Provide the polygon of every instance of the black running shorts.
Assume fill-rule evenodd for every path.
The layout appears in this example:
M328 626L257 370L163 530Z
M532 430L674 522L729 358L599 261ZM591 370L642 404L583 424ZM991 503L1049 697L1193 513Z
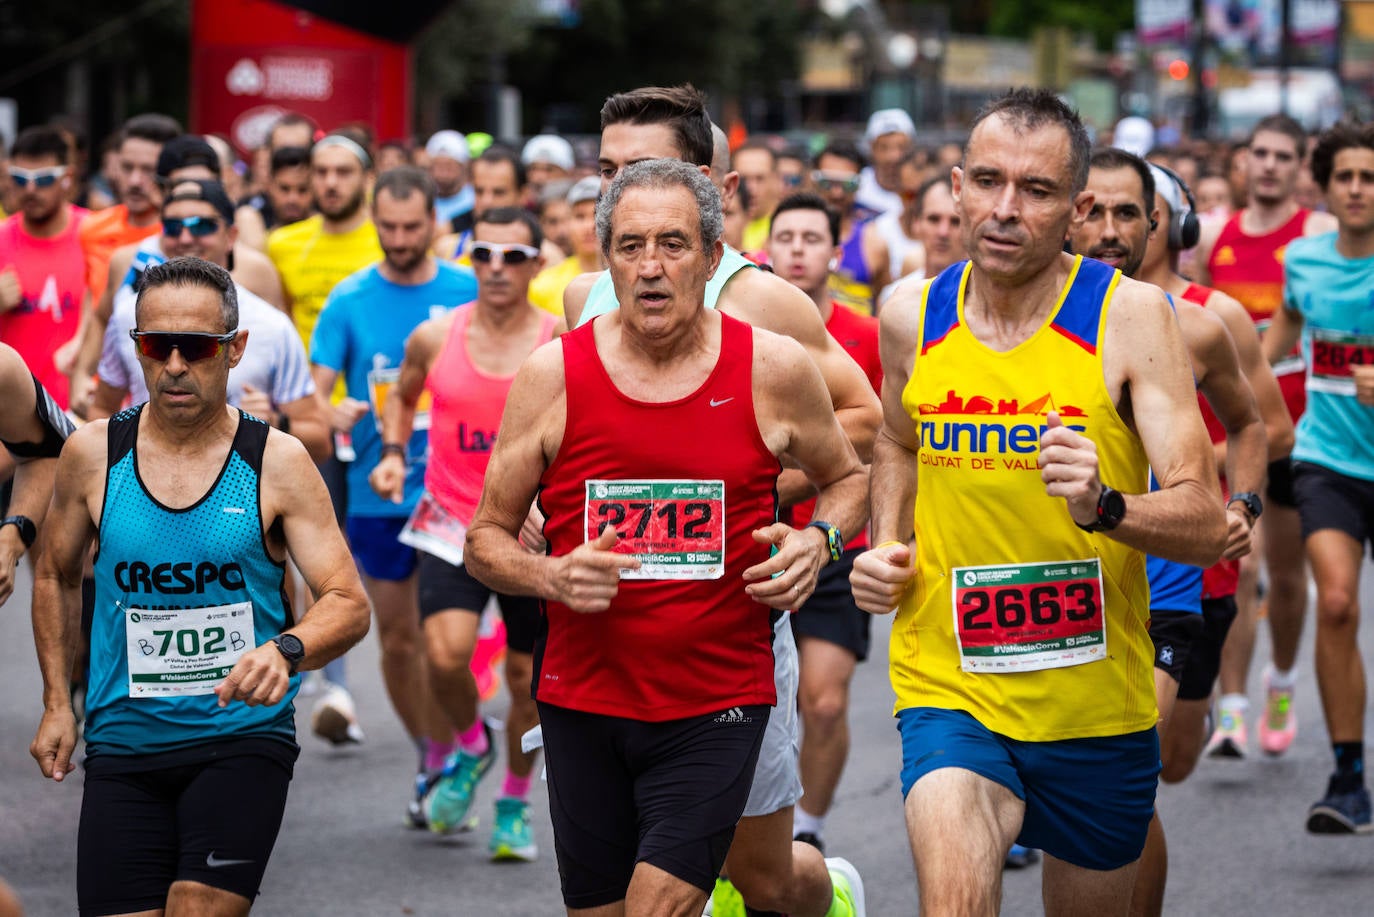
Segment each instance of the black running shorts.
M1172 610L1152 610L1149 631L1155 648L1154 667L1165 672L1176 682L1180 681L1186 664L1196 640L1201 636L1205 626L1202 614Z
M474 613L480 616L489 599L495 594L506 628L506 644L511 651L533 654L541 614L538 599L525 596L511 596L495 593L468 573L463 565L456 565L423 551L419 551L419 603L421 620L443 611L457 611Z
M820 572L816 588L807 602L789 617L795 636L821 639L844 648L854 655L857 661L864 661L869 653L871 616L860 610L854 600L849 580L855 559L862 549L845 551L838 561L826 565Z
M1268 481L1266 491L1266 496L1269 503L1290 508L1296 508L1297 504L1294 488L1294 464L1290 456L1286 456L1268 464Z
M1203 629L1194 641L1179 682L1177 699L1185 701L1205 700L1210 696L1219 672L1222 651L1229 630L1237 615L1237 608L1234 595L1202 600Z
M599 907L625 899L634 868L641 860L707 892L713 888L749 795L758 755L771 707L763 705L740 706L717 713L663 722L647 722L575 711L541 702L539 706L547 765L550 812L563 896L569 909Z
M223 741L178 752L138 757L98 755L87 758L77 851L78 904L81 917L98 917L164 908L172 882L186 879L231 892L252 901L256 896L279 830L298 749L294 745L261 737Z
M1363 546L1374 538L1374 481L1356 478L1314 463L1298 462L1295 466L1294 490L1297 496L1303 537L1307 538L1320 529L1335 529L1348 535Z

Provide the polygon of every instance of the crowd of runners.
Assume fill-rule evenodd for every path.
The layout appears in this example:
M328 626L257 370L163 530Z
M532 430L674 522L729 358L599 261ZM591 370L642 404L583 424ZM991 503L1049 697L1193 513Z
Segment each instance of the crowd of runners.
M1096 138L1054 94L1018 88L986 105L959 144L927 147L903 110L876 111L862 132L797 149L769 136L730 141L692 86L635 88L606 99L594 161L552 133L512 146L445 129L416 146L287 114L243 157L219 137L190 135L166 115L138 114L92 155L68 127L40 124L18 133L0 181L0 407L7 506L0 519L0 602L29 554L43 709L30 750L47 779L84 772L75 884L81 914L247 914L269 865L298 752L293 702L309 703L311 732L335 747L369 741L349 690L350 649L374 626L386 696L415 748L414 769L376 777L394 788L398 820L440 836L477 827L476 788L503 759L487 848L492 859L532 862L530 881L558 882L569 914L864 916L864 880L825 830L850 750L849 721L853 673L870 656L870 616L895 613L889 649L902 803L915 869L911 906L930 916L996 913L1003 869L1042 859L1046 913L1160 915L1170 863L1155 800L1159 783L1185 780L1199 760L1284 755L1299 738L1293 698L1299 664L1314 666L1334 769L1296 832L1374 833L1364 767L1365 678L1357 638L1359 578L1374 512L1374 127L1345 122L1314 136L1280 113L1260 120L1244 143L1158 147L1138 123ZM1250 669L1260 620L1271 633L1252 715ZM541 857L531 824L547 819L556 850ZM547 773L548 811L530 805L539 774ZM1299 645L1314 594L1315 646ZM0 916L23 912L0 880ZM503 691L501 730L482 711Z

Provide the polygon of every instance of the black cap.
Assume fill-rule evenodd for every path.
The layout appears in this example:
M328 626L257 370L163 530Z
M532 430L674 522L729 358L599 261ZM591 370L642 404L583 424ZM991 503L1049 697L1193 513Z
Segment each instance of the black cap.
M157 164L156 170L157 178L165 180L172 171L192 166L206 166L217 176L221 174L219 157L213 148L202 137L195 135L182 135L171 140L163 145Z
M212 204L219 212L228 225L233 225L235 209L221 182L214 180L192 179L180 179L170 184L164 197L163 208L172 202L186 200L199 200Z

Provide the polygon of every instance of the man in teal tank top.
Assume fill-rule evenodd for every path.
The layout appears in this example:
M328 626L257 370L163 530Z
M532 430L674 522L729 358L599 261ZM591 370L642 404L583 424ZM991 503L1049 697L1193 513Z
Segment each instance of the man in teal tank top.
M1364 778L1365 675L1358 644L1360 576L1365 544L1374 538L1374 316L1370 310L1370 290L1374 275L1374 127L1341 124L1323 133L1312 155L1312 171L1338 221L1338 232L1293 240L1286 250L1283 308L1276 310L1264 341L1265 356L1274 364L1284 357L1301 336L1306 369L1307 408L1298 423L1294 451L1294 489L1306 552L1317 587L1316 669L1335 765L1325 796L1310 808L1305 828L1319 834L1374 833L1370 796Z
M34 585L34 631L44 684L44 714L31 748L44 776L60 782L71 772L77 732L67 686L78 639L81 572L87 548L98 536L87 698L85 785L78 843L78 901L83 914L158 911L245 915L255 898L278 831L296 755L293 701L302 669L318 669L360 640L368 628L368 605L318 472L299 441L226 404L228 372L243 356L249 334L238 327L238 303L229 272L199 258L177 258L148 270L138 299L134 336L151 400L73 433L57 464L56 500L50 511ZM318 600L297 619L282 590L288 554Z

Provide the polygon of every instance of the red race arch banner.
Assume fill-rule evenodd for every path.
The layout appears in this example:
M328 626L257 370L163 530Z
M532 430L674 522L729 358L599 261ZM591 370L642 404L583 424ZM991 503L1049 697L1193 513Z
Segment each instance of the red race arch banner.
M271 0L193 0L190 123L193 133L224 133L245 154L262 143L272 122L287 110L310 116L323 130L358 121L369 125L378 139L408 136L411 122L410 50L406 45L380 39Z

